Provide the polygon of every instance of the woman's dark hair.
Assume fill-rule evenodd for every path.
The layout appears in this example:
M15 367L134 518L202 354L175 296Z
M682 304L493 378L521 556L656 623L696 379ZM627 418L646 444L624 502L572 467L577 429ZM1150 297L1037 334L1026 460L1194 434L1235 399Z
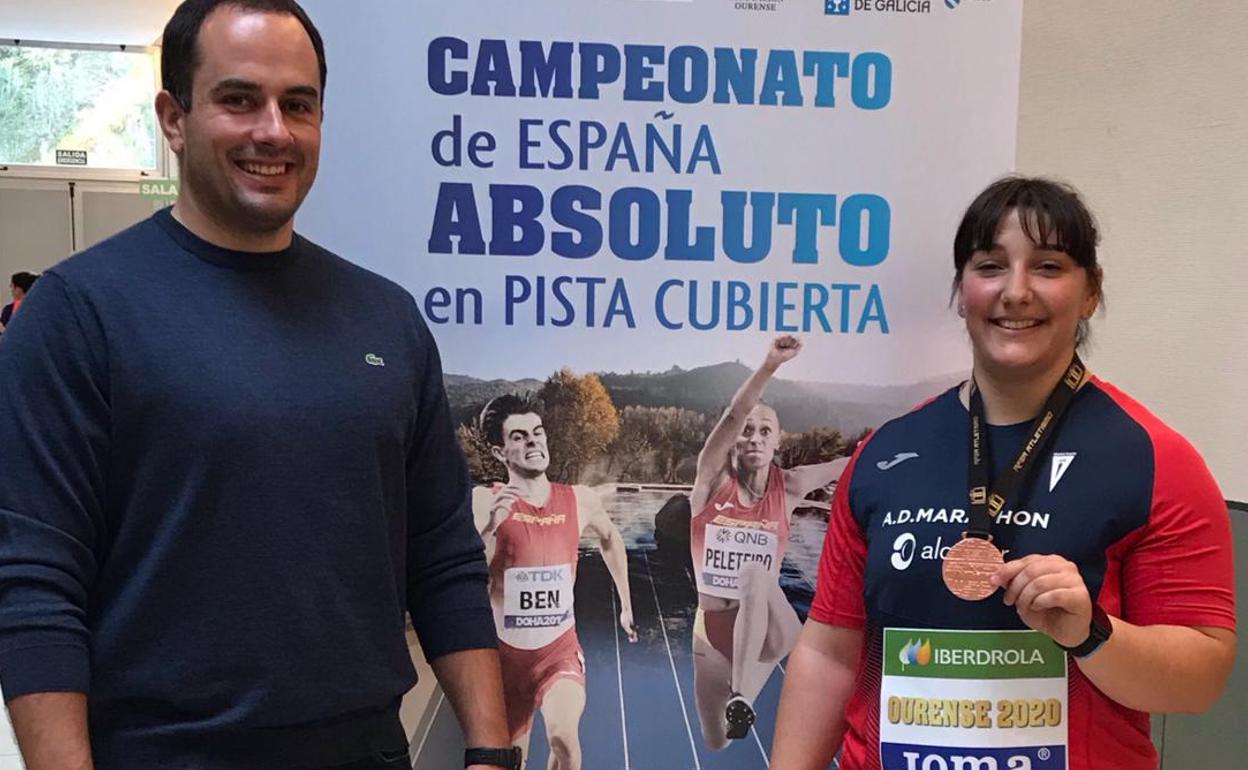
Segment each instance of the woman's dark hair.
M489 446L503 446L503 424L507 418L514 415L535 414L543 417L544 405L540 400L530 394L508 394L497 396L486 404L479 417L479 431Z
M1011 210L1018 210L1020 226L1032 243L1064 252L1087 271L1089 281L1098 297L1102 297L1102 272L1097 257L1099 233L1094 217L1074 188L1064 183L1044 178L1013 175L995 181L977 196L967 209L956 232L953 251L955 271L952 290L955 296L961 283L964 269L974 252L992 250L999 225ZM1076 345L1082 345L1088 334L1086 322L1080 322Z
M219 7L228 6L250 11L292 15L298 20L308 34L318 59L321 96L323 102L327 73L327 68L322 38L307 14L295 0L185 0L175 11L164 29L161 55L162 87L171 94L184 111L190 111L192 102L192 85L194 74L200 63L198 41L198 35L206 18Z

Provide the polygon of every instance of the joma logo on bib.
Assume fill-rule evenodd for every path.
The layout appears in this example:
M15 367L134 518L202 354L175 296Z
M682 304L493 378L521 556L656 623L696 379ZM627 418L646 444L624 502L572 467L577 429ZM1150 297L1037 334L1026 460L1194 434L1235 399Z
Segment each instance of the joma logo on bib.
M1014 755L1004 759L1005 765L1001 764L995 756L974 756L958 755L944 756L932 754L925 755L918 752L908 751L901 754L906 761L905 770L1032 770L1033 766L1030 758L1025 755Z

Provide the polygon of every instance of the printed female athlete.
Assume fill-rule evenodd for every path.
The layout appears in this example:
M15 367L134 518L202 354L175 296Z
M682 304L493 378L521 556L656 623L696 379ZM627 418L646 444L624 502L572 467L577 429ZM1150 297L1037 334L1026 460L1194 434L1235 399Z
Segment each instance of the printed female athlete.
M753 702L778 662L790 652L802 626L779 584L780 566L788 540L790 516L809 493L836 480L849 458L784 470L773 463L782 436L776 410L759 402L766 385L781 365L797 356L802 342L788 334L774 339L760 368L749 376L709 435L698 458L696 477L691 494L691 544L698 599L693 638L695 692L704 741L711 750L723 750L730 739L745 737L754 720Z

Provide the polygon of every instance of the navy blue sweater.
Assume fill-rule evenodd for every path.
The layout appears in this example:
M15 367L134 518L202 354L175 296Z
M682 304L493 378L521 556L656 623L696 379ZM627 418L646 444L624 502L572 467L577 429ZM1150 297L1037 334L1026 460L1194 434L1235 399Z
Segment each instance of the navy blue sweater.
M449 415L435 343L407 291L296 236L289 250L268 254L231 253L195 237L165 211L47 271L0 342L0 678L7 699L33 692L86 692L97 768L265 768L336 763L402 743L396 703L416 679L404 638L404 609L408 610L427 657L495 645L481 544L468 511L469 481Z

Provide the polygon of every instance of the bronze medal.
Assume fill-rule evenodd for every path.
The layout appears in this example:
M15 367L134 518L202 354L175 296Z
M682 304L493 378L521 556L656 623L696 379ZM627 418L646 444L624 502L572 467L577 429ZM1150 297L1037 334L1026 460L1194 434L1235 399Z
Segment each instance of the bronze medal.
M1072 358L1065 375L1050 394L1043 408L1029 427L1030 436L1011 465L1006 466L994 485L990 482L987 458L989 454L989 435L984 427L987 421L981 392L972 378L968 390L969 434L969 464L968 527L961 540L950 548L942 563L942 577L950 592L964 600L977 602L996 593L990 579L1004 563L1003 554L992 542L991 531L997 518L1015 496L1025 477L1034 467L1036 458L1045 452L1080 385L1086 378L1086 370L1076 353Z
M945 584L954 595L964 600L975 601L984 599L995 593L996 587L991 584L990 579L1004 563L1002 552L989 539L965 536L950 549L942 563L942 576Z

